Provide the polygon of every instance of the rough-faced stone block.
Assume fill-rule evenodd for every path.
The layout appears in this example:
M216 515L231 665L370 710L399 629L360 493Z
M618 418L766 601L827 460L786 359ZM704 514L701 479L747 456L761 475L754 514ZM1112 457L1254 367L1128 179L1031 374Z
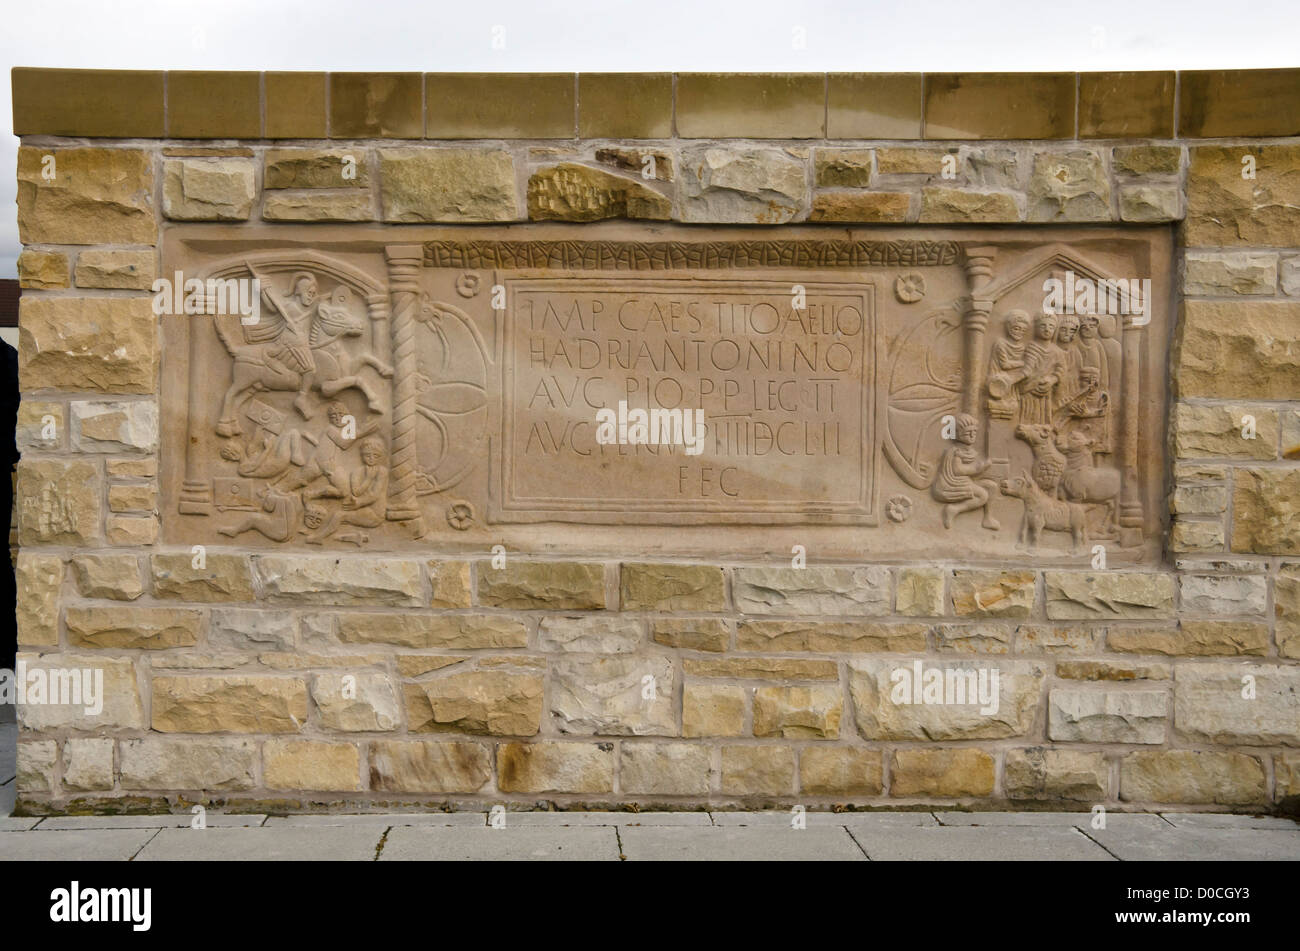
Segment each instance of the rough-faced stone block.
M667 655L647 654L591 655L571 655L558 658L551 665L549 708L555 727L562 733L594 735L676 735L678 731L673 699L674 663Z
M372 790L396 793L476 793L486 785L491 777L491 758L487 748L479 743L394 740L376 740L369 743L369 785Z
M249 218L256 193L253 162L244 158L215 158L169 159L164 162L163 188L163 212L168 219L190 221L224 221L245 220Z
M839 746L804 747L799 754L799 784L801 793L818 796L879 796L883 791L883 775L882 754L878 751Z
M682 735L686 737L725 736L739 736L744 734L745 706L745 688L739 686L692 683L686 683L683 690L682 716L683 720Z
M241 790L254 788L259 755L257 742L251 739L146 737L122 739L120 745L122 788L137 790Z
M133 149L99 148L43 148L23 146L18 151L18 217L20 240L23 244L155 244L156 232L152 202L153 182L151 159L146 152Z
M777 567L755 567L733 569L733 596L737 609L746 614L879 616L889 613L891 573L889 569L877 567L852 568L812 567L801 569Z
M337 743L312 740L274 738L266 740L263 746L263 771L265 784L269 789L332 792L347 792L360 790L360 751L356 745L349 743Z
M19 551L15 564L17 645L21 647L38 647L57 646L59 637L58 624L59 595L63 577L63 562L61 556Z
M833 686L792 687L765 686L755 689L753 705L753 731L755 736L767 737L833 739L839 736L840 722L843 711L843 697L841 687Z
M1180 737L1192 742L1225 745L1300 745L1300 703L1295 702L1300 693L1300 668L1288 665L1209 663L1186 663L1176 666L1174 690L1174 725Z
M994 758L980 749L918 749L900 750L892 753L890 795L897 798L933 796L939 798L981 797L992 795L994 780Z
M98 466L85 462L65 462L60 460L27 458L19 461L15 483L16 515L19 545L55 544L74 545L92 545L101 535L100 473Z
M69 641L74 646L93 648L124 648L157 650L179 647L192 647L197 643L203 617L199 611L180 608L105 606L69 606L65 611L65 624Z
M568 743L562 742L539 742L535 743L502 743L497 748L497 773L499 790L508 793L609 793L613 791L614 775L614 752L611 744Z
M793 795L795 775L795 752L793 748L769 745L748 745L744 746L723 746L721 753L721 791L725 796L742 797L772 796L785 797Z
M1115 571L1102 573L1047 571L1045 577L1048 618L1077 620L1164 618L1172 617L1174 612L1174 580L1172 575Z
M543 704L543 679L536 673L485 670L441 675L429 680L404 685L407 726L411 732L458 732L515 736L532 736L540 729Z
M1266 781L1263 765L1259 758L1239 753L1181 750L1134 751L1123 756L1120 763L1120 799L1127 802L1175 803L1238 806L1263 803L1266 799Z
M152 393L158 364L157 323L148 298L66 298L22 299L19 311L19 367L22 390L56 389L112 393Z
M216 676L154 676L152 683L152 729L166 733L297 733L305 726L307 718L307 691L305 682L301 678L231 674Z
M625 563L620 568L620 603L623 611L720 611L726 608L722 568L706 565L691 565L640 563Z
M1037 748L1007 750L1004 761L1003 786L1009 799L1017 800L1098 802L1108 798L1109 770L1103 753Z
M713 148L695 148L682 153L682 178L679 202L681 220L686 222L711 223L777 224L792 221L807 201L808 186L803 164L782 151L773 149Z
M313 675L310 686L312 700L317 710L321 724L328 730L344 732L385 732L397 729L401 722L401 712L396 692L388 675L376 672L338 673L332 672Z
M605 608L604 567L599 564L564 562L524 562L512 559L502 568L494 568L487 560L477 564L479 605L513 609L596 610Z
M1065 742L1161 744L1166 741L1168 716L1168 693L1162 690L1089 689L1057 688L1049 692L1048 735L1051 740Z
M454 222L509 221L519 217L513 160L508 152L488 149L440 149L415 151L383 150L379 152L383 220L387 222Z
M370 557L340 558L325 556L292 556L260 555L254 559L264 598L270 603L356 605L389 605L418 606L423 603L423 591L419 563L414 560Z
M624 742L621 747L620 760L620 784L623 794L654 796L693 796L704 797L709 794L711 777L710 750L707 746L687 743L632 743Z

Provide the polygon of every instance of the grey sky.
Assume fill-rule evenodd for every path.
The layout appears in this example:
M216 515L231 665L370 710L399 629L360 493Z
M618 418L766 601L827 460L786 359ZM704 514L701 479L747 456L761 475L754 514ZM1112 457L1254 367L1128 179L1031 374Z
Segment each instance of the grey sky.
M0 45L6 76L11 66L127 68L338 69L438 71L626 71L642 70L819 71L941 71L1250 68L1299 66L1300 2L1289 0L1147 2L1108 0L1063 4L1045 0L888 0L749 0L743 3L708 0L573 0L561 3L526 0L451 3L414 0L222 0L64 0L58 3L7 3ZM17 138L0 135L0 201L8 211L0 219L0 277L14 277L18 243L14 209ZM0 99L0 127L12 130L8 82ZM492 27L505 27L505 49L492 49ZM794 27L804 29L806 48L792 48Z

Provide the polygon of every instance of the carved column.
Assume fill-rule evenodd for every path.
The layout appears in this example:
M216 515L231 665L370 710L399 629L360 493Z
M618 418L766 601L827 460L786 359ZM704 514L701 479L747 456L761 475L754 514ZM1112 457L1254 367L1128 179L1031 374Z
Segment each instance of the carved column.
M1122 412L1120 452L1120 460L1123 482L1119 508L1120 544L1124 547L1132 547L1141 544L1145 522L1138 473L1139 422L1141 415L1141 328L1133 323L1133 315L1123 316Z
M202 446L206 443L208 434L199 431L198 424L200 416L198 408L211 400L213 390L201 354L200 332L210 331L213 318L196 316L187 318L183 315L169 319L185 321L189 352L186 418L185 474L180 493L178 511L182 514L209 515L213 499L211 479L204 475Z
M420 532L419 509L416 491L417 449L416 439L418 358L416 344L420 292L418 277L423 258L422 246L390 246L385 248L392 306L393 399L390 473L387 518L391 521L414 521L414 531Z
M993 274L993 261L997 248L989 246L965 247L965 267L971 292L971 297L964 315L963 361L964 369L961 412L983 418L980 409L982 389L986 374L986 355L985 336L993 305L993 300L981 297L981 292L991 282Z

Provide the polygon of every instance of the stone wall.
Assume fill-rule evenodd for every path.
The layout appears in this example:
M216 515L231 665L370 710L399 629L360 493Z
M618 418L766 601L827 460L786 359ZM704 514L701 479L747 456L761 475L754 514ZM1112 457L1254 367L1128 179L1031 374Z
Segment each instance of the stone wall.
M103 670L103 712L29 703L20 710L19 808L33 812L171 807L198 801L290 810L403 803L734 805L1033 807L1295 809L1300 790L1300 70L1098 74L512 75L115 72L14 70L21 252L18 611L20 658L28 667ZM642 552L631 528L625 551L538 542L492 564L490 547L432 531L418 547L333 550L232 539L197 553L178 527L162 380L175 356L151 305L154 278L170 275L167 240L345 241L353 228L419 244L428 227L473 238L481 225L610 220L629 231L696 225L750 226L753 239L823 226L1046 225L1165 226L1176 234L1176 312L1168 360L1167 447L1156 528L1160 558L1094 569L1088 558L968 557L938 545L927 558L891 559L872 550L792 568L787 546L755 546L718 559ZM924 665L1000 671L1000 711L893 703L891 671Z

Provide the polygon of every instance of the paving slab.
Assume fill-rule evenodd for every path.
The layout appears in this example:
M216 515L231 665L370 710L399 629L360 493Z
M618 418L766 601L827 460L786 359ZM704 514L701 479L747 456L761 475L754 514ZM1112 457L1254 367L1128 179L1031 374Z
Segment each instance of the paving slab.
M953 827L877 830L855 828L850 831L872 861L919 860L926 861L1075 860L1113 860L1105 850L1073 827L1055 827L974 826L970 827Z
M151 829L106 829L97 831L71 831L51 832L32 831L0 833L0 861L125 861L137 853L159 831Z
M4 816L0 818L0 832L7 832L26 831L34 828L41 818L37 817L20 817Z
M1178 828L1222 828L1275 829L1290 831L1300 831L1300 823L1289 818L1276 816L1250 816L1203 813L1162 813L1162 818Z
M711 826L710 816L707 812L663 813L648 812L640 813L619 811L613 812L508 812L504 813L506 827L568 827L621 826L639 825L644 826Z
M661 827L657 828L619 828L623 851L628 860L659 861L864 861L865 857L844 828L830 825L815 826L810 823L807 829L763 829L740 827L717 827L706 829Z
M936 812L935 816L942 825L953 827L1065 827L1072 826L1086 830L1091 828L1093 814L1089 812L1043 813L988 812L971 813L957 812ZM1108 827L1127 827L1134 826L1153 829L1169 828L1169 824L1158 815L1149 813L1129 813L1107 812L1105 817Z
M508 826L503 829L481 828L403 827L389 831L380 857L380 861L419 860L458 861L471 860L525 860L529 861L582 860L602 860L615 861L619 859L618 839L613 826L575 826L566 828L514 827Z
M378 829L334 827L326 835L315 829L299 828L209 828L204 830L166 829L157 832L135 861L260 861L265 860L318 861L373 861L383 832ZM25 835L43 835L39 830Z
M140 829L189 828L194 816L188 813L178 814L100 816L56 816L43 818L37 828L41 831L90 830L109 829ZM261 826L267 817L263 815L222 814L209 812L204 819L208 828L254 827Z
M716 811L711 813L713 825L719 827L791 828L796 814L788 810L776 810L761 812L748 812ZM842 826L851 814L807 810L803 815L807 828ZM915 813L921 817L928 817L929 813ZM899 812L891 815L904 815ZM906 824L911 825L909 821L904 820ZM933 824L933 819L928 820Z
M310 828L355 827L384 829L392 827L415 826L486 827L486 814L481 812L460 812L454 813L349 814L325 815L270 816L264 825L268 828Z
M933 814L926 812L902 812L898 813L849 813L837 814L832 817L836 823L852 829L861 827L885 829L904 829L922 827L938 827L939 823Z
M1300 832L1239 828L1203 828L1173 827L1157 831L1115 828L1108 825L1107 830L1089 830L1087 834L1120 859L1128 861L1300 861Z

